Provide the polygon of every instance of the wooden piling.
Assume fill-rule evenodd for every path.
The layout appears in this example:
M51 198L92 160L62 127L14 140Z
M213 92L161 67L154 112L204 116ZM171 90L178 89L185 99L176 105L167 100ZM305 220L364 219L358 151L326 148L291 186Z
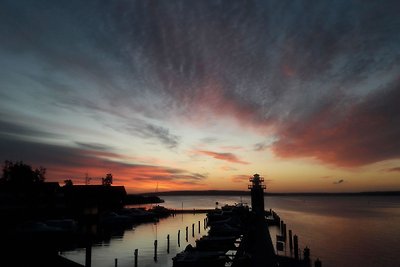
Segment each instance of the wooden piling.
M170 249L170 236L168 233L167 238L167 252L169 255Z
M158 243L156 239L154 242L154 261L157 262L157 249Z
M198 233L200 234L201 231L200 230L201 224L199 220L198 223Z
M134 267L137 267L138 265L138 249L135 249L134 254Z
M289 230L289 246L291 253L293 249L292 231L293 230Z
M91 267L92 250L91 242L88 242L86 246L85 259L85 266L87 267Z
M186 226L186 241L188 241L188 226Z
M296 260L299 260L299 256L298 245L298 239L297 235L294 235L293 239L294 245L294 255Z
M192 227L192 237L196 236L195 235L195 225L193 222Z
M180 230L178 230L178 247L180 247Z
M310 263L310 249L306 246L303 251L303 260L306 262Z
M118 267L118 260L119 259L115 258L115 267Z

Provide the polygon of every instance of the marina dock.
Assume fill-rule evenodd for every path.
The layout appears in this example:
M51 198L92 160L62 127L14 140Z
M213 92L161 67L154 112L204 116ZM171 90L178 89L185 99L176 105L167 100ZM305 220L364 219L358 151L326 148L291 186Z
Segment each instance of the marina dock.
M277 251L286 246L287 237L286 234L286 225L273 210L265 211L264 204L264 195L265 185L263 185L264 180L256 173L250 180L251 184L249 188L251 191L251 210L246 206L239 204L232 206L227 206L221 207L221 210L200 210L207 212L207 223L210 229L209 236L203 237L199 242L207 237L208 242L207 246L200 246L198 242L196 247L189 246L182 252L177 254L173 259L173 267L209 266L222 267L230 263L232 267L245 267L249 266L260 267L311 267L311 262L309 257L310 251L307 247L304 251L304 256L300 260L297 235L292 239L291 230L289 235L290 251L294 250L294 258L278 255L276 254L273 242L268 228L269 224L279 226L281 231L281 236L277 237ZM229 244L220 242L223 237L231 240ZM315 266L321 266L321 262L317 261ZM221 261L221 256L225 256L225 261ZM181 212L189 212L189 210L183 211Z

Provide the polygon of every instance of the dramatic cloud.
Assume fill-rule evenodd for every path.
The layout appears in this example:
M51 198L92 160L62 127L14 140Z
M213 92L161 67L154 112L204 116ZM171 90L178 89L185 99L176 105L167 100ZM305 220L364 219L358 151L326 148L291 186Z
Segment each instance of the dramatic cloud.
M358 166L400 157L400 116L400 106L397 102L400 98L400 80L396 80L378 92L373 92L360 99L353 99L351 104L339 106L334 102L344 99L334 99L321 110L302 120L294 120L283 125L278 133L280 139L273 144L273 151L280 157L313 157L327 163L331 163L341 166Z
M232 153L220 153L211 151L201 150L197 150L199 151L195 151L195 153L206 155L212 157L216 159L227 161L233 163L245 164L249 164L250 163L241 160L235 155Z
M197 185L202 185L207 176L203 174L189 172L185 170L161 166L128 163L117 161L125 156L114 153L108 152L109 147L98 144L85 144L79 143L81 148L71 147L59 145L53 145L34 142L27 140L4 137L0 139L0 158L15 161L23 159L27 164L42 165L47 168L49 179L61 181L66 178L83 177L84 173L89 173L91 176L100 177L106 173L112 172L121 181L127 182L138 181L153 183L157 181Z
M4 160L16 156L18 160L33 159L35 154L44 166L57 161L59 168L92 164L101 168L112 162L125 162L134 147L149 153L142 156L177 166L185 162L187 170L180 173L166 172L163 178L196 181L197 173L210 166L188 165L187 151L196 146L197 153L228 162L253 165L252 152L275 153L277 159L287 160L301 158L317 159L317 163L346 167L357 167L382 161L400 159L400 83L399 76L400 66L399 1L292 1L288 0L216 1L212 0L192 1L51 1L47 0L17 1L5 0L0 3L0 112L0 141L8 150L3 150ZM24 148L21 141L29 142L31 149L45 149L47 153ZM74 160L78 150L78 158L85 157L84 164ZM230 152L236 152L242 147L240 157ZM7 145L8 140L17 148Z

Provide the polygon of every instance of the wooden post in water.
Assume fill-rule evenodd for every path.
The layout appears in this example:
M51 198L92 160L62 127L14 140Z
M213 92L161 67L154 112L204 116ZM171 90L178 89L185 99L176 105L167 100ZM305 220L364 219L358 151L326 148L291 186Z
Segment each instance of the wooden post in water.
M119 259L115 258L115 267L118 267L118 260Z
M314 263L314 266L317 267L322 267L322 263L319 259L318 257L317 259Z
M180 230L178 230L178 247L180 247Z
M134 254L134 267L137 267L138 265L138 249L135 249Z
M156 239L154 242L154 261L157 262L157 244L158 246L157 242L158 243Z
M188 226L186 226L186 241L188 241Z
M289 230L289 245L290 251L292 254L293 247L292 232L292 230Z
M281 235L283 235L283 228L284 222L282 219L280 222L280 227Z
M91 267L92 250L91 242L89 241L87 241L85 257L85 266L87 267Z
M308 263L309 266L310 264L310 249L306 246L303 251L303 260Z
M169 255L170 249L170 236L168 233L167 238L167 252Z
M299 256L298 245L298 239L297 235L294 235L293 239L294 245L294 255L296 260L299 260Z
M195 234L195 225L193 222L192 227L192 236L193 238L195 236L194 232Z
M201 225L200 221L198 221L198 232L200 235L200 229Z

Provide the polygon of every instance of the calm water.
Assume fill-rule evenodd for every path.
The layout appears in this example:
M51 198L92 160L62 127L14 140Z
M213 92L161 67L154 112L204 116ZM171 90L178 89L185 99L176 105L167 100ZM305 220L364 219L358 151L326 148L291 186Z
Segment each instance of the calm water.
M322 261L324 267L348 267L353 266L376 267L400 267L400 197L269 197L265 199L267 209L273 208L287 224L287 229L291 229L293 233L299 235L300 248L310 247L313 258L319 257ZM188 243L194 244L195 239L207 233L203 226L204 214L186 214L161 220L156 224L145 224L139 225L116 236L107 243L99 244L93 247L93 253L92 266L97 267L114 266L114 259L118 257L118 266L133 266L133 249L139 249L139 267L152 266L157 267L172 266L172 257L185 248ZM177 209L186 208L214 208L217 201L221 204L233 204L241 201L250 203L249 198L219 196L215 197L205 196L197 196L193 197L164 197L165 201L164 206ZM85 249L63 252L64 256L84 265ZM158 239L158 261L154 262L154 239ZM170 233L170 253L167 255L167 244L166 237ZM270 228L272 239L279 230L274 226ZM177 243L177 231L181 229L181 247ZM189 226L189 241L185 240L185 227ZM191 226L195 223L195 237L191 237ZM198 221L201 221L201 234L198 233Z

